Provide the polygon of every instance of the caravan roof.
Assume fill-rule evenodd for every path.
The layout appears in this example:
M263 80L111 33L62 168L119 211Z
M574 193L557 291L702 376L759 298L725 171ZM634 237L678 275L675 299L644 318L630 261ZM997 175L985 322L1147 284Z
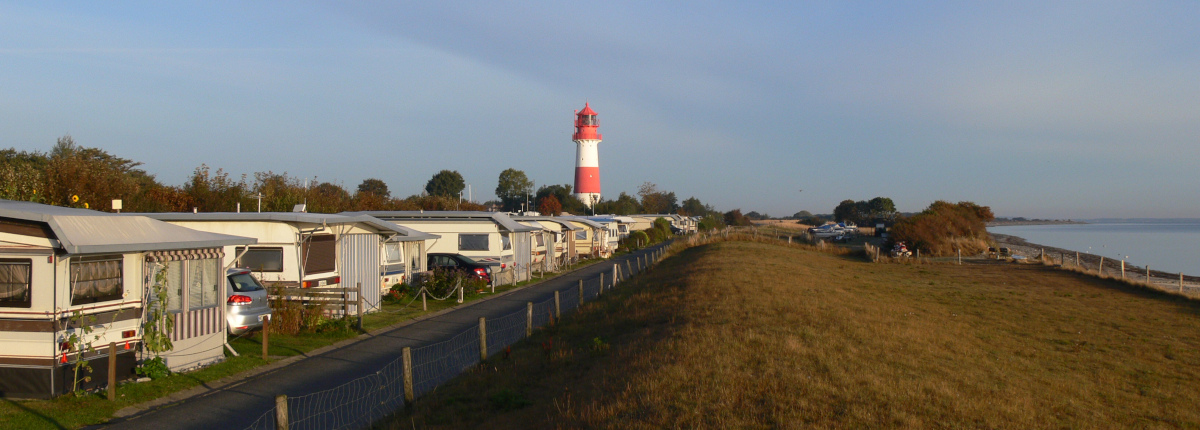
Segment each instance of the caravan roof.
M0 200L0 217L44 223L52 230L62 249L71 254L115 253L213 247L256 243L256 239L194 230L163 222L143 216L120 215L85 209L67 208L28 202Z
M152 213L136 214L164 221L265 221L295 223L303 223L321 225L334 225L358 223L368 225L386 234L392 234L391 241L418 241L435 239L439 236L423 232L379 219L365 214L355 215L304 213L278 212L223 212L185 213Z
M344 212L343 215L367 215L380 218L391 219L417 219L431 221L443 221L452 222L465 220L489 220L495 223L503 229L512 232L530 232L540 230L539 228L524 225L516 222L506 214L498 212L460 211L362 211L360 212Z

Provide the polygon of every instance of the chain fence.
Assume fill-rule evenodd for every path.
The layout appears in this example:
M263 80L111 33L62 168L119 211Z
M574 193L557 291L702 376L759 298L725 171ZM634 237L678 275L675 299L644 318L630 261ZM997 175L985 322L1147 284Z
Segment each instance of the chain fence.
M375 372L330 389L299 396L279 396L275 407L264 412L247 429L348 429L369 427L375 422L395 412L413 398L427 393L481 362L481 332L478 327L462 331L449 339L420 347L406 348L405 354ZM558 291L558 310L553 297L529 305L525 308L500 317L484 319L483 332L486 342L486 356L492 356L525 338L528 330L548 326L556 317L556 310L564 315L603 295L603 290L615 288L621 282L637 274L664 256L666 246L647 253L645 263L614 262L616 275L602 275Z

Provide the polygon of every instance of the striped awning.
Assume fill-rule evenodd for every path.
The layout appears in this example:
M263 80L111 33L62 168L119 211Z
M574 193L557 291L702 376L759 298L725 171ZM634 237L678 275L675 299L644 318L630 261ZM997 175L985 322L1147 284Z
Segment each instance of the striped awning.
M206 248L204 249L176 250L162 251L155 251L146 253L146 260L149 262L175 261L186 260L209 259L219 259L223 258L223 248Z

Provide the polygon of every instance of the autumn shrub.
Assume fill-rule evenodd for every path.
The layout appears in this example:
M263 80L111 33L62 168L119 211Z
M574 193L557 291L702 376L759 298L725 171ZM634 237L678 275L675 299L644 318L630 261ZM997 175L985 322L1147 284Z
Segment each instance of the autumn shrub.
M631 232L627 238L621 239L620 247L626 249L637 249L651 243L649 235L644 231L639 230Z
M455 270L434 269L424 275L418 284L413 285L408 293L415 297L422 287L431 295L435 297L441 297L453 294L461 284L465 298L477 294L481 294L486 286L487 282L472 275Z
M995 218L989 206L980 206L971 202L961 202L954 204L943 201L936 201L919 214L898 220L890 231L892 241L906 243L910 249L920 249L923 255L936 256L945 256L954 255L960 248L963 254L971 255L981 253L989 246L990 238L986 230L986 223Z

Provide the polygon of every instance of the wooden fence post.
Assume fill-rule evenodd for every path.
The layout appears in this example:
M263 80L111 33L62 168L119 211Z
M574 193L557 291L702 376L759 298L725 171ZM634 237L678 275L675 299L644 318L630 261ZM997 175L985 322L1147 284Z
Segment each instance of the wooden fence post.
M599 275L599 290L602 292L604 289L604 274L602 271Z
M264 361L268 361L268 343L270 327L270 320L269 316L265 315L263 316L262 341L262 358Z
M364 300L362 295L362 291L361 282L358 282L356 295L357 299L357 328L360 332L363 331Z
M533 306L532 302L527 302L527 310L526 333L526 337L530 337L532 335L533 321L532 323L533 313Z
M275 401L275 407L276 429L279 430L286 430L289 428L289 424L288 420L289 416L287 402L287 397L284 393L276 396Z
M343 319L349 319L351 314L350 313L350 309L349 288L344 286L341 289L342 293Z
M1180 272L1179 275L1179 292L1182 293L1184 292L1184 281L1182 272Z
M117 382L116 377L116 368L117 350L115 342L110 342L109 346L108 365L107 373L108 379L107 396L109 401L116 401L116 386Z
M402 352L403 373L404 379L404 397L406 405L411 405L415 398L413 386L413 373L411 349L410 347L403 347Z
M479 333L480 361L485 361L487 358L487 350L488 352L486 333L486 322L485 317L480 317L478 329Z
M612 284L615 289L615 287L619 279L618 276L618 266L617 264L613 264Z
M631 265L629 260L627 259L625 260L626 266L626 268L629 274L629 276L632 276L633 274L632 265Z
M583 306L584 302L584 295L583 280L581 279L578 284L578 294L579 298L578 299L579 303L578 307L580 308Z
M554 292L555 317L557 319L561 318L560 297L560 293L557 289Z
M1123 258L1121 261L1121 279L1125 279L1125 261Z
M1103 270L1104 257L1102 256L1101 255L1100 262L1100 263L1098 267L1097 275L1099 276L1103 274L1102 270Z
M956 248L957 253L958 265L960 265L962 264L961 257L961 248L957 249Z
M1075 266L1079 267L1080 265L1080 258L1079 253L1080 252L1076 251Z
M423 288L421 291L422 304L423 306L423 311L427 311L427 307L426 298L427 293Z

